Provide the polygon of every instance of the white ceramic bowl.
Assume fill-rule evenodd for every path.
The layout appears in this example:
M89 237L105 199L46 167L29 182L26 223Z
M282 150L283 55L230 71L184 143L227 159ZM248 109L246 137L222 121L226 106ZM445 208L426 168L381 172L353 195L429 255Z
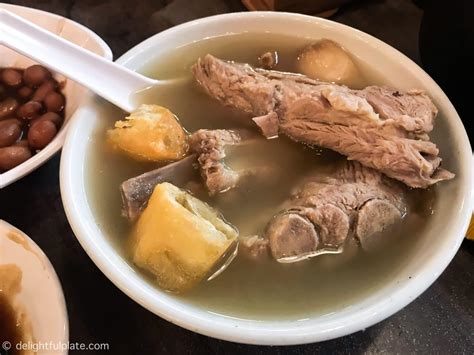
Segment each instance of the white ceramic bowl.
M472 189L471 149L464 128L453 106L437 84L417 65L398 51L373 37L352 28L319 18L287 13L261 13L256 12L222 15L201 19L178 26L158 34L140 44L121 57L118 62L131 69L137 69L152 58L185 44L211 36L243 32L268 32L312 38L330 38L340 43L349 51L389 77L391 84L401 89L422 88L432 97L441 113L433 137L440 147L445 166L458 174L456 179L442 184L436 204L436 213L430 220L422 236L413 236L421 239L412 258L404 261L398 270L394 270L393 276L366 298L345 308L323 317L308 315L308 320L295 322L282 319L278 321L250 321L217 315L185 303L147 282L126 263L104 235L92 212L86 195L84 169L90 136L101 119L96 102L82 107L73 119L63 151L61 166L61 189L64 206L71 225L78 239L88 254L109 279L134 300L159 316L190 330L214 337L238 342L258 344L298 344L325 340L348 334L365 328L391 315L418 297L444 270L460 246L472 209L471 193Z
M0 9L5 9L15 13L56 34L70 41L110 60L112 59L112 53L109 47L102 39L89 29L73 21L57 15L42 11L24 7L5 4L0 4ZM4 173L0 173L0 189L12 183L31 172L43 164L50 158L62 147L64 140L66 131L69 125L70 119L78 107L82 104L89 94L88 90L72 81L66 81L66 85L64 91L66 98L66 106L65 110L66 114L65 121L58 133L50 144L27 161L12 169ZM30 59L13 51L6 47L1 45L2 41L0 36L0 67L11 67L24 68L35 63ZM57 79L64 81L65 77L57 76Z
M69 353L61 348L66 346L69 339L67 310L61 285L53 267L44 253L31 239L19 230L4 221L0 220L0 266L14 264L22 271L21 289L14 300L18 307L18 311L24 313L31 326L33 341L32 345L24 344L24 346L43 346L42 350L38 351L38 355L64 355ZM5 348L4 342L0 347L0 354ZM48 350L49 344L54 344ZM27 350L35 350L33 347Z

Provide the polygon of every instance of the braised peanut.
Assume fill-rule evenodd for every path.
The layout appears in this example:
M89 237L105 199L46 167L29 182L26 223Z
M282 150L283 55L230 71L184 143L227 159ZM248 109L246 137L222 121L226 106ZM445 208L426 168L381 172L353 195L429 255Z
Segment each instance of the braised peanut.
M56 112L60 112L64 107L65 100L64 99L63 95L60 94L54 91L52 92L51 92L46 96L44 100L44 104L48 112L49 111Z
M42 108L42 104L36 101L28 101L28 102L20 106L18 110L17 111L17 116L24 119L32 119L38 116Z
M23 99L27 100L31 97L33 93L33 89L27 86L22 86L18 91L18 96L19 96Z
M23 79L28 86L32 87L37 87L51 77L51 72L47 69L44 67L40 65L33 65L24 70Z
M11 169L29 159L32 155L30 151L27 147L21 146L11 146L9 147L0 148L0 171L4 170L3 171Z
M57 88L57 82L51 79L44 82L44 83L40 85L33 95L32 99L39 102L42 102L49 93L53 91Z
M15 119L8 119L6 120L0 121L0 148L9 146L16 142L20 137L22 132L21 128L21 124L19 120Z
M15 87L19 86L22 82L22 76L20 72L14 69L8 68L4 69L1 73L1 78L4 83L9 86Z
M14 114L18 107L18 102L16 99L9 97L0 102L0 119L1 119L5 118Z
M57 132L57 129L54 123L48 120L44 120L30 127L28 134L28 140L29 146L33 149L42 149L53 139Z

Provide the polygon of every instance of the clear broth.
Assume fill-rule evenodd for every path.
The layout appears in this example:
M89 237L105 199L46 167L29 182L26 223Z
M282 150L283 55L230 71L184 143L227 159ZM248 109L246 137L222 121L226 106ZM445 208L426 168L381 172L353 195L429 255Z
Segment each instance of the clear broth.
M203 282L188 294L176 296L205 310L231 317L256 320L269 319L289 319L302 320L316 314L328 314L349 306L374 291L400 269L417 242L416 236L424 228L426 219L432 212L434 190L410 191L410 213L402 223L384 232L371 250L362 250L355 247L340 255L324 255L305 262L288 265L269 260L256 262L239 255L223 274L210 282ZM298 51L312 41L306 38L285 37L280 35L245 33L212 38L190 44L150 60L140 71L151 77L163 79L188 78L161 95L152 89L137 96L138 103L154 103L167 107L177 115L185 128L191 132L201 128L234 128L249 127L249 119L219 104L197 88L192 79L190 67L199 57L209 53L221 58L257 65L257 57L267 51L278 51L279 59L277 70L295 71L295 61ZM238 195L231 197L221 196L207 201L222 212L226 219L236 226L242 235L252 235L260 232L301 177L310 170L319 169L326 171L345 158L328 150L308 148L282 137L274 140L260 140L258 156L279 166L277 183L249 186ZM126 247L131 226L120 216L120 183L129 178L157 167L153 164L137 163L126 157L108 150L104 143L105 131L112 126L114 121L122 118L125 114L108 103L103 103L101 125L93 134L86 173L89 179L88 196L98 224L133 268ZM381 84L389 82L359 59L355 58L367 84ZM143 277L153 282L151 275L142 273Z

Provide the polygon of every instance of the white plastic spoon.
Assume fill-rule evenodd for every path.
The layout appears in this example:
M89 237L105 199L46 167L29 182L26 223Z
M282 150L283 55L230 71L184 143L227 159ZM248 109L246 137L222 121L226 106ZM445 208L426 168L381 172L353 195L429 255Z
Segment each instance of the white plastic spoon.
M32 59L86 87L100 96L126 111L131 112L135 107L132 94L153 86L172 84L176 80L163 81L151 79L101 57L46 30L4 9L0 9L0 43Z

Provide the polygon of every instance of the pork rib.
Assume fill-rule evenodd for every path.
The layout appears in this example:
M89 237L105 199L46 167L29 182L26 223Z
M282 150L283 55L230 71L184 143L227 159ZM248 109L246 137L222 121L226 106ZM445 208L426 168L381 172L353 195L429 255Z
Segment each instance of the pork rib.
M418 90L400 91L384 87L370 86L362 90L352 90L346 87L317 81L298 74L285 73L254 68L248 65L223 61L207 54L194 65L193 70L196 81L211 96L228 106L235 108L252 116L254 121L261 129L263 134L269 137L282 133L296 141L328 148L347 156L349 160L356 160L364 165L375 169L411 187L425 188L439 181L453 178L455 174L440 168L441 159L438 155L439 151L435 144L429 141L429 134L433 128L437 110L428 96Z
M284 204L281 211L267 225L265 236L273 257L278 260L286 259L299 261L310 255L314 256L327 250L338 251L349 238L354 238L363 248L371 236L400 220L407 212L402 185L397 182L387 178L375 170L367 168L356 162L347 162L328 178L323 176L318 172L308 175L298 186L292 195Z
M250 179L257 182L265 179L275 172L275 168L270 164L263 166L248 166L242 169L234 170L225 164L225 159L228 154L228 149L234 147L238 148L246 145L250 145L262 138L250 130L242 129L227 130L221 129L214 130L200 129L192 134L189 138L189 142L190 150L198 156L199 169L203 181L208 191L211 196L230 190Z

